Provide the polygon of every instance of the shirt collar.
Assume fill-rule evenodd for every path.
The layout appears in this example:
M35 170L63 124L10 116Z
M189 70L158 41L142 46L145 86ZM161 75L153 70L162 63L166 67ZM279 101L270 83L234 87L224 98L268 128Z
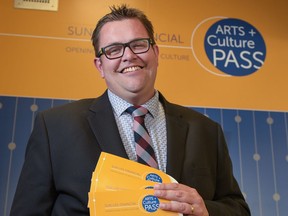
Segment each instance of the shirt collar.
M113 110L119 118L125 111L129 107L133 105L129 103L112 92L108 89L108 97L111 104L113 108ZM148 109L149 112L152 116L153 117L157 116L159 104L159 94L157 90L156 89L154 96L144 104L140 105Z

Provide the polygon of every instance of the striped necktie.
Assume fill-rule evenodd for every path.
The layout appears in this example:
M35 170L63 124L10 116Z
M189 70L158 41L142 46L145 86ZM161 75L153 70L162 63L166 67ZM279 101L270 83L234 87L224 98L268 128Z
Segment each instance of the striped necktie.
M155 153L151 145L152 141L144 122L145 115L149 112L148 111L145 107L139 106L130 106L126 111L133 116L134 119L133 124L133 128L134 138L136 146L137 161L140 163L156 168L158 168L158 165L156 159Z

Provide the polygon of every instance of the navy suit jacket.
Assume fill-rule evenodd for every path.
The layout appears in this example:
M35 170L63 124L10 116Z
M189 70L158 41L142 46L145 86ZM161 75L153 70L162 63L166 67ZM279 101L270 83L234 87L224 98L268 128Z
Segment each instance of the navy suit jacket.
M88 215L90 211L87 207L91 178L101 152L103 151L123 157L128 158L121 140L110 103L106 92L97 99L85 99L39 113L36 118L34 128L27 146L25 160L15 195L10 216L19 215L23 216L28 215ZM167 174L172 175L178 182L197 189L203 198L211 216L240 215L250 215L249 209L233 176L231 162L224 137L220 126L208 118L188 108L169 103L160 93L160 100L164 107L166 117L167 133Z

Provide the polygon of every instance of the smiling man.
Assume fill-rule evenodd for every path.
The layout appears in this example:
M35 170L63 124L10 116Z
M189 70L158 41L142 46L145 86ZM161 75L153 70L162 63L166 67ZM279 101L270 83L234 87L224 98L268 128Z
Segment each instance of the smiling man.
M157 184L154 188L155 196L169 200L169 203L160 203L160 208L166 211L178 212L186 215L205 216L248 216L250 212L232 172L232 166L225 140L220 126L206 117L188 108L170 103L163 96L154 86L157 73L159 49L155 42L153 26L142 11L122 5L118 7L111 7L111 12L100 19L93 33L92 38L96 56L94 62L96 67L107 84L107 90L99 97L95 99L85 99L39 113L35 121L35 125L27 146L25 161L19 181L10 215L90 215L87 206L91 177L101 152L103 151L136 161L159 169L175 178L180 183L166 184Z

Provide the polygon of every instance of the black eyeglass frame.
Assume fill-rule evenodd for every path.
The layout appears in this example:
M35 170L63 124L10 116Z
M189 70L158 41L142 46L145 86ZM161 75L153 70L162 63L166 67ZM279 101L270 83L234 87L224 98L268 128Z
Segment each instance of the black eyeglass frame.
M156 43L150 38L139 38L135 39L129 42L125 43L117 43L111 44L107 46L101 48L97 54L96 57L98 58L102 55L104 54L105 55L107 59L111 60L121 58L124 54L126 46L127 47L135 54L140 54L148 52L150 48L150 45L154 45ZM105 49L109 47L113 46L116 45L122 45L123 47L123 51L122 55L121 55L118 57L112 58L107 56L105 50ZM142 41L140 40L144 40L148 41L148 47L146 51L142 52L138 52L136 53L131 49L130 44L137 41Z

